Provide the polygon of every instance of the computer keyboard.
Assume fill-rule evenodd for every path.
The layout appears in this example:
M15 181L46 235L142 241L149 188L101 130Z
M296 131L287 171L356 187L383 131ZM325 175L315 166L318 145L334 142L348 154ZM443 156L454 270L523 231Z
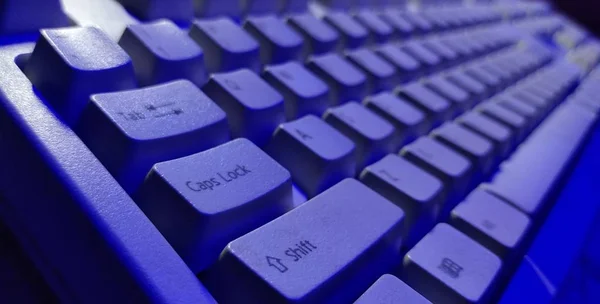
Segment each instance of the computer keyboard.
M35 298L15 292L6 303L543 303L553 291L567 276L566 270L547 279L544 271L570 265L574 259L551 252L553 264L540 257L562 220L575 217L563 212L571 202L559 198L580 159L594 158L584 147L597 141L600 45L589 32L544 2L463 1L216 0L9 0L0 5L0 125L0 240L15 247L11 259L31 261L24 269ZM596 203L589 203L573 234L585 236L596 213ZM590 173L586 183L589 194L599 185ZM531 294L520 296L531 285ZM586 201L600 201L590 194Z

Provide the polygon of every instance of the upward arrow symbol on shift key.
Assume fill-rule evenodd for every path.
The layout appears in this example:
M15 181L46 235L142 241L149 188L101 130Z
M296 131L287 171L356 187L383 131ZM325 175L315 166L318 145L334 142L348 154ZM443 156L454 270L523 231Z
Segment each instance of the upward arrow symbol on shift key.
M287 271L288 271L288 267L287 267L283 264L281 259L269 256L266 256L266 259L269 266L272 267L276 268L279 272L284 273Z

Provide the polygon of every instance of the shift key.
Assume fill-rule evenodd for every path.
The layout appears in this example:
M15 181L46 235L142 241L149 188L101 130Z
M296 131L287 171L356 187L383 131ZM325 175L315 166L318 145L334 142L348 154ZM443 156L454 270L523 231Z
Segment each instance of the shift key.
M230 243L223 252L217 264L203 280L219 303L349 303L355 300L375 281L400 261L400 251L404 212L386 199L354 179L346 179L292 211Z

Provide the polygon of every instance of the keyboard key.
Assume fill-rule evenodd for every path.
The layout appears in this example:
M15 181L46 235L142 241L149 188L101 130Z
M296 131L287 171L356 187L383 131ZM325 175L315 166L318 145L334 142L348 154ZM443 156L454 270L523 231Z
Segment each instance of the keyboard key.
M334 50L338 44L340 38L336 30L326 23L316 18L311 13L307 13L290 16L287 22L291 27L303 36L305 42L304 44L303 57L306 57L311 54L318 55L328 53Z
M449 122L432 131L431 136L438 141L453 149L468 159L472 163L474 170L478 172L479 177L486 177L491 174L495 163L494 147L492 142L478 134L471 131L454 122Z
M472 104L477 104L489 95L490 95L486 89L485 85L469 76L462 71L458 70L454 70L446 75L446 78L453 83L458 86L469 92L474 98Z
M64 121L71 125L77 122L81 113L87 104L91 94L132 89L136 87L134 70L131 60L127 54L100 29L92 27L84 27L80 28L70 28L42 30L35 47L24 69L25 73L33 85L45 98L61 116Z
M506 95L501 95L495 100L499 105L520 115L525 118L530 128L535 126L539 121L542 117L540 111L536 108L512 96Z
M499 155L502 159L506 158L510 152L512 140L512 133L509 128L487 117L480 113L472 111L463 115L456 120L459 124L472 131L492 141L495 147L495 155Z
M262 148L268 142L271 135L278 125L285 120L283 97L263 80L251 71L246 69L236 71L227 73L214 74L202 90L226 112L232 136L235 137L246 137Z
M495 255L460 232L445 223L439 224L414 247L407 254L404 259L404 270L402 278L407 284L434 303L484 303L488 301L492 286L502 266L501 260Z
M238 20L242 14L242 5L241 1L237 0L204 0L202 1L195 1L195 12L197 17L207 18L224 17L228 17L233 19Z
M137 17L143 20L154 20L163 18L173 20L177 22L188 23L193 19L194 11L194 4L193 0L150 0L146 1L134 0L117 0L130 12Z
M404 214L402 210L354 179L347 179L299 207L271 222L235 240L227 246L215 268L214 275L207 280L208 288L220 303L282 303L286 302L305 303L348 303L354 300L376 280L400 260L400 248ZM240 272L248 275L239 276Z
M398 10L391 8L386 8L381 14L381 18L391 26L394 30L395 35L399 38L405 38L411 36L416 31L415 26L408 21Z
M394 129L392 125L382 118L373 113L358 103L354 102L350 102L343 105L333 108L328 109L324 115L324 120L354 142L356 149L355 153L359 170L368 165L380 159L387 154L399 148L399 138L395 137Z
M344 179L349 177L353 177L356 173L356 167L355 146L352 141L317 117L309 115L291 122L281 124L275 132L268 150L271 156L290 171L294 181L303 192L309 197L313 197Z
M427 48L431 51L437 55L442 59L442 63L445 67L449 67L456 63L459 58L458 53L444 44L441 40L437 39L428 39L423 41L423 46Z
M522 242L529 227L530 221L528 217L515 208L503 201L481 189L477 189L469 195L465 201L461 203L452 211L450 221L453 226L498 256L503 259L516 252Z
M411 12L405 11L403 14L407 21L414 25L416 30L421 34L425 34L430 32L434 29L432 24L420 14L415 12Z
M381 44L387 42L391 38L393 31L392 27L385 22L374 12L370 10L362 10L355 14L355 19L369 31L369 40L371 44Z
M292 186L289 172L283 168L256 146L246 139L238 139L207 151L182 158L156 164L146 179L137 196L137 203L189 266L194 273L198 273L216 261L227 243L244 234L257 228L290 210L292 206Z
M464 90L447 79L443 75L438 75L433 77L428 78L425 83L426 87L453 103L455 109L457 109L456 114L462 113L468 110L473 106L472 101L473 101L468 92Z
M400 82L406 82L416 78L421 69L421 64L415 59L399 48L390 44L386 44L374 50L377 54L390 63L397 69L397 72Z
M459 201L465 196L470 189L473 170L472 165L467 158L462 156L453 150L434 140L428 137L421 137L411 144L402 149L401 155L405 158L436 177L444 183L445 195L446 201L441 212L442 218L445 218Z
M301 57L301 53L303 45L303 38L279 18L272 15L259 17L249 17L244 24L244 28L253 36L260 45L260 53L261 61L264 65L281 63L293 60L299 60Z
M437 69L441 67L442 61L440 57L426 48L424 46L421 42L417 41L409 41L401 46L401 49L411 56L416 59L420 62L427 73L431 73L436 71Z
M118 44L131 56L138 81L143 86L153 85L181 79L189 80L198 86L204 85L207 79L207 74L204 67L204 57L202 49L190 38L173 23L169 21L164 20L151 23L129 25Z
M498 122L511 129L514 136L514 138L517 142L521 142L524 138L526 134L527 128L526 121L524 117L495 103L491 102L487 102L477 107L477 110L481 112L484 115Z
M367 94L366 76L357 68L338 55L332 53L319 56L310 57L307 67L320 78L328 84L330 91L330 105L342 104L352 100L359 101L363 99Z
M377 114L385 119L393 125L400 139L401 146L412 141L418 137L424 135L431 127L427 122L425 115L422 111L412 105L403 99L387 92L367 97L364 102L365 106Z
M413 82L399 88L397 94L413 104L415 106L426 113L431 126L435 127L440 125L445 121L450 119L453 115L453 110L451 105L447 100L428 89L421 83L417 82Z
M359 23L347 14L344 12L334 11L325 15L324 20L327 23L337 30L340 34L340 49L353 49L361 47L366 43L368 36L368 31Z
M272 66L267 66L263 75L266 81L283 95L285 103L285 114L287 120L292 120L310 114L321 116L325 111L330 103L329 100L329 90L326 84L303 66L295 62L289 62L283 64Z
M379 161L365 168L359 176L362 182L401 208L405 212L404 247L409 249L419 240L434 226L439 215L444 201L444 188L440 180L408 161L396 155L390 154Z
M424 304L430 304L430 302L403 282L394 276L389 274L385 274L372 285L354 304L370 304L375 303L386 304L401 303Z
M369 49L364 48L357 50L349 51L346 55L348 60L360 69L367 77L367 81L368 93L369 95L383 91L392 89L395 84L396 86L396 72L393 66L383 59L378 56Z
M194 85L187 81L177 81L161 85L135 90L93 95L76 129L82 139L127 192L132 193L137 189L155 163L185 156L216 146L229 140L229 133L225 113L211 100Z
M493 182L485 189L495 195L504 199L531 216L535 222L536 216L544 206L547 198L555 187L570 161L574 158L577 150L585 138L589 130L596 120L595 115L573 104L567 104L554 111L520 147L507 164L503 166L502 171L494 177Z
M256 72L260 71L260 66L259 45L252 37L232 21L227 18L220 18L216 19L195 21L189 33L190 37L196 41L204 50L206 67L210 73L223 72L244 68L248 68Z
M472 64L464 69L466 74L472 77L476 80L486 85L491 96L492 95L498 92L502 89L502 82L500 78L495 75L490 73L479 65Z

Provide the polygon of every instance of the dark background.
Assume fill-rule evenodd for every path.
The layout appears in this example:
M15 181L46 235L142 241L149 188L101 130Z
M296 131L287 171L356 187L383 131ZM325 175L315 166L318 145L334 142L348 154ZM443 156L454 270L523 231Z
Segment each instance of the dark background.
M600 35L600 0L553 0L554 4L562 11L566 13L583 25L594 32L596 35Z

